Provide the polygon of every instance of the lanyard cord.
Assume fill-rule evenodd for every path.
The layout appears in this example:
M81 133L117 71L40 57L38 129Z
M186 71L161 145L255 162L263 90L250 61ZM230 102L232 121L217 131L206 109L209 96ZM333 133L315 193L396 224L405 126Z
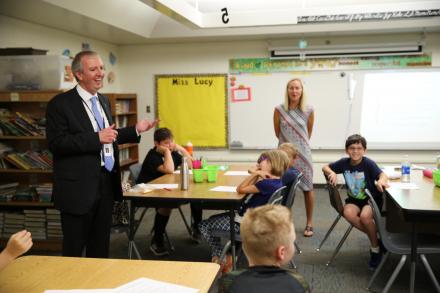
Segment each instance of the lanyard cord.
M96 122L98 130L98 131L102 130L97 119L96 118L92 110L89 106L84 100L85 99L81 99L83 103L86 107L86 108L92 115L92 116ZM104 117L105 113L103 113L102 109L102 105L101 108L101 112L100 110L103 122L102 120L102 124L105 128L105 121ZM99 103L100 105L99 99L97 99ZM98 110L99 112L99 109Z
M92 110L89 106L84 100L85 99L81 99L83 103L86 107L86 108L92 115L92 116L96 122L98 130L98 131L102 130L97 119L96 118ZM104 145L102 145L101 148L100 156L101 158L101 162L104 162ZM103 113L102 109L102 105L101 107L101 112L100 110L103 122L102 120L102 124L105 128L105 122L104 117L105 113ZM99 103L100 105L99 99L97 99ZM98 110L99 112L99 109Z

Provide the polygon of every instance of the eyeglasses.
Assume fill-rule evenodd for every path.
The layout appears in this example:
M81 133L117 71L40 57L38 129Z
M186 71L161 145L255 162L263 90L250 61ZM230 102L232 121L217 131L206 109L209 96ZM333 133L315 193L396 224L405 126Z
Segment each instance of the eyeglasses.
M257 161L258 165L259 164L264 161L268 159L266 156L263 155L259 157Z
M363 147L359 147L352 146L348 147L348 150L353 151L362 151L365 149Z

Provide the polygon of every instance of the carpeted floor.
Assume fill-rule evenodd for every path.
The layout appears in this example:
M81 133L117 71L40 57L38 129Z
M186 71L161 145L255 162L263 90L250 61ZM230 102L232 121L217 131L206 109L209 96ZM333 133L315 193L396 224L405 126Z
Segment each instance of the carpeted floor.
M325 266L340 239L348 226L347 222L342 218L321 250L317 253L316 249L336 216L336 212L330 207L327 190L323 189L316 189L315 197L314 228L315 232L313 237L305 239L302 235L305 224L305 213L303 195L298 193L293 209L298 243L303 253L295 255L295 261L298 270L307 280L315 293L346 292L366 292L366 286L372 274L368 269L369 253L369 244L367 236L357 230L353 229L335 260L330 266ZM177 210L173 212L167 231L175 249L170 256L159 258L153 255L149 250L149 246L151 237L150 233L154 217L154 210L150 208L147 212L135 238L135 242L143 259L158 259L182 261L210 261L210 252L207 243L195 244L189 237L188 233ZM127 258L128 245L125 233L114 233L111 240L111 258ZM373 286L373 291L380 292L397 264L399 257L392 254ZM416 277L416 292L435 292L431 282L420 260L418 261ZM390 292L409 292L409 263L403 267ZM440 280L440 255L434 255L427 257L436 275ZM184 212L189 220L189 204L182 207ZM214 211L205 211L204 218L218 212Z

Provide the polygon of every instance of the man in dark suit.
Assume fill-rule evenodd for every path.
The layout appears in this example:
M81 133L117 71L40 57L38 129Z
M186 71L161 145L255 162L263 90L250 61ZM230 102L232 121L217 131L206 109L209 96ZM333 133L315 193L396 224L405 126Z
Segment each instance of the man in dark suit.
M152 128L157 124L157 120L152 122L145 119L137 122L136 126L116 129L112 119L109 100L97 91L102 88L105 72L103 62L97 53L90 51L84 51L77 54L72 63L72 71L78 83L76 87L64 93L57 95L49 102L46 113L47 123L47 136L49 147L53 154L54 168L54 178L53 195L55 207L60 210L63 235L63 256L81 256L85 248L87 257L108 257L112 211L114 200L122 200L122 195L119 162L118 144L139 142L140 138L139 134Z

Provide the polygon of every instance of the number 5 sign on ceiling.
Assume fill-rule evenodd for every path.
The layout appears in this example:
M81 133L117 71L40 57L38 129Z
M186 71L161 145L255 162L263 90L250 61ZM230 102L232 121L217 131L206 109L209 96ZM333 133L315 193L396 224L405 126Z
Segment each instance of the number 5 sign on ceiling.
M228 12L226 7L222 9L221 8L222 16L222 21L225 25L226 24L229 22Z

